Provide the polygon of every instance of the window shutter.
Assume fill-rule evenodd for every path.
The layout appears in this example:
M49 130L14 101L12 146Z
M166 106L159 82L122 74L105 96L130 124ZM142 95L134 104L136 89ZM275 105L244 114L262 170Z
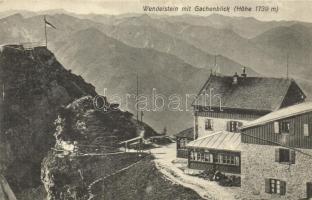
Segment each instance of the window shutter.
M281 149L277 148L275 150L275 162L280 162L280 150Z
M231 130L231 121L228 121L227 124L227 129L226 130L230 132Z
M209 128L209 119L205 119L205 125L204 123L205 129L206 130L210 129Z
M310 198L312 197L312 182L307 182L307 190L306 188L307 193L307 197Z
M295 130L294 129L295 123L293 122L289 122L289 133L293 135L294 133L295 135Z
M295 164L295 155L296 155L294 150L290 150L290 162L291 164Z
M304 136L309 136L309 125L308 124L304 124Z
M214 120L210 119L211 127L212 130L214 130L214 126L213 121Z
M213 163L213 154L210 153L210 162Z
M280 132L279 129L279 122L274 122L274 133L278 133L277 134Z
M271 179L265 179L265 192L267 193L271 193L270 180Z
M240 160L239 156L236 156L235 159L235 165L239 166L240 164Z
M280 195L285 195L286 193L286 182L284 181L280 181Z

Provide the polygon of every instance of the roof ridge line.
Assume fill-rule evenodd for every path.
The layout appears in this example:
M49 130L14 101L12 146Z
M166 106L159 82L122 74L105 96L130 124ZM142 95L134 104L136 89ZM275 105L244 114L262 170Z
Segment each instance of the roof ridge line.
M215 132L211 134L198 138L195 140L193 141L196 141L207 138L211 136L213 136L221 133L224 131L219 131Z
M204 89L205 87L206 89L206 85L210 82L212 75L213 74L210 74L208 80L207 80L199 91L197 95L196 96L196 97L191 104L193 107L194 105L194 104L197 100L200 95Z
M297 115L303 114L309 112L311 112L312 110L312 108L305 110L299 112L287 114L288 115L281 116L266 120L260 123L258 123L252 124L253 121L250 122L251 125L246 125L241 127L241 130L244 129L256 126L262 125L267 123L270 122L278 120L283 119ZM277 110L273 112L278 112L282 110L286 109L290 107L293 107L291 106L287 106L289 107L282 108L278 110ZM292 106L295 106L300 105L305 103L300 103ZM262 117L259 118L255 120L255 121L262 118ZM308 103L312 103L310 100L309 102L305 102ZM272 114L270 113L266 115ZM267 115L262 116L264 117Z
M278 107L274 108L274 112L275 111L281 108L282 105L285 99L287 94L290 89L291 85L291 84L295 81L291 79L287 79L285 80L289 80L288 86L283 96L282 97L281 101L279 102Z

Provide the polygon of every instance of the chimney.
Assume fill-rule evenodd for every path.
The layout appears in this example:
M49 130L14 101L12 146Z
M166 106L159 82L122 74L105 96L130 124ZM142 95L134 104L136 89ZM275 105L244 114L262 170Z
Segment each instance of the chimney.
M233 80L232 84L234 85L238 84L238 79L239 77L236 71L234 77L233 75Z
M248 77L247 76L246 71L246 67L243 67L243 73L240 75L244 78Z

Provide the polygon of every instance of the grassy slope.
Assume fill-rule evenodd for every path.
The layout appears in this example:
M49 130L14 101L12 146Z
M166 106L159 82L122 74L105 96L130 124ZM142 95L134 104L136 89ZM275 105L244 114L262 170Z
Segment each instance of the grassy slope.
M35 188L22 191L24 192L18 193L16 195L17 199L20 200L46 200L46 194L47 196L44 186L42 186L42 185L37 188Z
M97 187L98 189L97 194L100 194L97 199L120 200L142 200L147 199L151 200L168 199L176 199L191 200L202 199L197 193L190 189L174 184L168 180L166 180L160 172L156 168L153 161L148 157L141 162L126 171L111 177L103 182L98 183Z

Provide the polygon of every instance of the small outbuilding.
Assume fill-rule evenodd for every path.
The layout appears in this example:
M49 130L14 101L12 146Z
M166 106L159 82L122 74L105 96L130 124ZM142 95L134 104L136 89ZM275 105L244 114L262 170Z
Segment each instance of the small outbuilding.
M177 134L176 133L177 154L176 154L178 158L188 158L188 151L186 147L186 146L189 142L194 140L194 128L192 127L187 129L186 129L182 131Z

